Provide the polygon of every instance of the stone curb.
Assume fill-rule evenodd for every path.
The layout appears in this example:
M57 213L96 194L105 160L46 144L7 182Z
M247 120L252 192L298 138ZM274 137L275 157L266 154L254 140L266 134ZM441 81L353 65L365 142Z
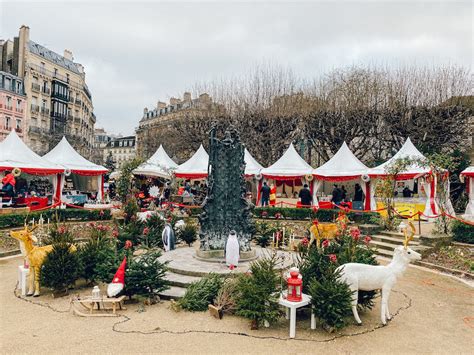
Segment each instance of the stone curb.
M471 280L474 280L474 274L470 273L470 272L454 269L453 269L438 265L422 261L417 261L413 264L431 269L433 269L450 274L452 274L460 277L464 277Z

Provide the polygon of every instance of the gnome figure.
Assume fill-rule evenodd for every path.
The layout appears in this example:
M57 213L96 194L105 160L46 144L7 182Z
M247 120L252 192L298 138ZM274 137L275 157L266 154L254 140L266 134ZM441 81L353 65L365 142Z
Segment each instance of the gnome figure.
M124 288L125 280L126 257L125 256L122 262L114 276L112 282L108 285L107 289L107 293L108 297L114 297L118 295Z
M171 218L168 218L167 222L162 233L162 239L165 251L170 251L175 249L175 236L174 231L171 225Z
M225 255L226 261L226 265L230 267L235 267L238 265L240 254L239 255L239 250L240 250L236 232L233 230L231 230L226 243Z

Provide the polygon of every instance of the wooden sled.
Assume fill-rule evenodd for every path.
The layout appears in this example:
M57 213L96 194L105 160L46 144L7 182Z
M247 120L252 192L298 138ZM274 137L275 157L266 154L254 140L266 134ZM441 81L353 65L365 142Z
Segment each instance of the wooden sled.
M115 317L120 315L116 314L117 306L121 310L127 309L123 306L123 302L126 296L121 296L117 298L111 298L103 297L99 299L93 299L92 297L78 298L72 299L71 301L74 314L85 317ZM78 309L80 304L88 313L83 312L82 309Z

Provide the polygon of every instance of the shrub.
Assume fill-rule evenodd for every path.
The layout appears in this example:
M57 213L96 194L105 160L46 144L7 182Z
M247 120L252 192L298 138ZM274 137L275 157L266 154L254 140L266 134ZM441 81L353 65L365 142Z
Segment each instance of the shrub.
M139 243L147 247L154 248L158 247L161 248L163 247L162 236L163 229L165 223L161 216L153 214L149 217L146 220L139 239Z
M183 298L178 301L178 305L182 308L189 311L205 311L208 309L208 305L213 303L219 291L223 284L224 280L219 274L210 273L209 275L189 285Z
M452 236L454 241L465 243L474 244L474 226L463 223L459 221L454 220L451 224L451 230Z
M45 287L52 288L55 292L59 293L67 291L68 287L74 284L79 276L80 264L78 254L71 251L71 244L61 242L59 243L53 244L53 248L51 252L47 254L41 270L41 282Z
M141 244L144 225L143 223L137 220L134 220L129 223L119 227L117 241L118 239L118 246L120 249L124 247L127 240L131 241L134 247Z
M346 324L347 316L351 314L351 304L352 292L346 284L338 280L340 273L330 273L321 279L320 280L314 279L311 282L309 286L309 293L312 299L313 311L316 317L320 319L323 325L330 331L343 328Z
M256 225L256 234L254 238L256 243L260 246L263 247L267 247L270 243L272 239L273 234L276 230L276 228L275 227L271 227L268 223L264 222L257 222Z
M166 263L162 263L157 259L161 256L161 252L157 250L151 250L139 256L127 259L128 264L126 269L125 278L125 293L130 296L137 295L147 297L154 299L158 293L169 288L169 282L165 278L165 274L167 270Z
M87 221L106 220L110 220L111 218L110 210L93 210L71 209L52 209L50 210L26 213L5 214L0 215L0 228L9 228L20 227L24 225L25 221L29 224L34 218L36 222L42 216L44 220L50 219L51 220L55 220L57 214L60 221L66 222L67 221Z
M179 239L183 241L190 246L197 240L197 229L196 225L188 221L182 229L178 230L177 235Z
M236 287L236 314L252 320L252 328L258 328L265 320L271 323L275 322L280 315L278 303L278 287L280 279L279 275L276 269L277 257L275 253L271 257L252 262L250 269L250 274L244 274L239 276Z
M126 199L125 204L123 210L124 208L124 219L125 223L129 223L135 221L137 212L140 210L136 199L134 196L130 196Z

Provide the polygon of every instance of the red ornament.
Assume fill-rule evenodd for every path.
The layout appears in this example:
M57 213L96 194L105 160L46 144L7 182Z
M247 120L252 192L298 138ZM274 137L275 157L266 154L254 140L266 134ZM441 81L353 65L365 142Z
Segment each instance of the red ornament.
M337 256L335 254L331 254L330 253L329 258L332 263L336 263L337 261Z
M329 240L327 239L325 239L322 243L322 247L325 248L327 248L330 244Z
M298 276L300 275L298 271L290 271L290 276L287 280L288 289L287 300L293 302L298 302L302 301L302 280L303 279Z

